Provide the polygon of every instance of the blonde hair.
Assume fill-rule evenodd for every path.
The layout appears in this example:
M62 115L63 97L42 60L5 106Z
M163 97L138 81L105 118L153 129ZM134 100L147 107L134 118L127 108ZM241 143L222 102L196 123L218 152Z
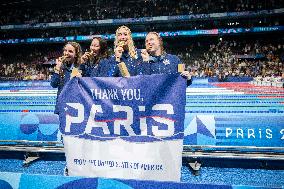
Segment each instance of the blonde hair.
M121 29L125 29L128 33L130 37L128 40L128 47L129 53L132 58L137 59L137 54L136 49L134 45L134 40L133 42L131 31L128 27L123 25L124 26L120 26L116 31L116 34L114 44L114 50L117 46L119 41L118 40L118 31Z

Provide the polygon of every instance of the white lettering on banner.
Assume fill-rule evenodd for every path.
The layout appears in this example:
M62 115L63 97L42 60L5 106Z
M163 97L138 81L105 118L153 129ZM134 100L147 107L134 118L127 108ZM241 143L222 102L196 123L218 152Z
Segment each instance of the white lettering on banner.
M68 113L66 116L66 123L65 132L70 132L70 128L72 123L80 123L84 121L84 106L82 104L78 103L65 103L69 106L73 108L78 110L78 116L76 117L70 116Z
M257 139L271 139L273 138L273 134L272 130L267 128L268 129L264 129L258 128L260 129L254 128L226 128L225 133L226 138L231 138L235 137L239 139L252 139L250 138Z
M140 100L141 96L140 93L140 89L121 89L122 97L123 95L123 100L134 100L132 99L136 100Z
M120 126L124 126L125 130L127 131L130 136L134 136L135 134L131 126L133 123L133 112L132 108L128 106L114 105L113 106L113 112L121 112L125 111L127 114L127 119L125 120L115 120L114 123L114 134L116 134L120 135Z
M93 98L96 99L109 99L116 100L120 99L118 97L117 91L119 90L115 89L91 89Z
M92 97L95 99L112 100L135 100L139 101L139 100L143 101L143 99L141 96L141 90L139 89L119 89L121 90L115 89L90 89L92 93Z
M113 112L117 113L118 112L126 112L126 119L116 119L112 122L114 122L114 134L120 135L121 127L124 127L127 132L129 136L134 136L139 135L146 136L148 132L147 127L146 117L140 117L140 129L141 133L136 135L132 127L133 121L133 109L129 106L113 105ZM108 127L107 122L103 121L96 121L95 118L96 113L103 113L101 105L97 105L93 104L91 108L86 126L84 133L91 134L93 129L97 128L101 128L104 134L107 135L111 133ZM152 125L152 132L154 136L170 136L174 135L175 129L174 124L175 124L174 120L169 119L156 116L153 116L153 119L157 122L167 125L167 129L160 130L158 126ZM85 120L84 113L84 106L79 103L65 103L69 106L77 110L77 117L73 117L68 114L66 116L66 123L65 132L70 132L72 122L73 123L81 123ZM152 110L159 111L166 111L166 114L173 115L174 111L172 104L157 104L152 107ZM139 106L139 111L144 112L145 110L145 106ZM66 110L69 108L65 108Z
M140 117L140 124L141 136L147 136L147 126L146 117ZM145 112L145 106L138 106L140 112Z
M110 131L109 130L106 122L101 122L95 121L95 115L97 112L102 113L103 113L102 109L100 105L92 105L89 118L88 119L87 125L86 126L85 133L90 134L91 134L92 130L94 127L98 127L102 128L104 134L110 134Z
M151 126L153 127L152 131L155 136L170 136L174 135L174 121L159 117L154 117L153 119L158 122L163 123L168 125L168 129L163 131L159 130L158 126ZM152 109L155 110L166 110L167 112L167 114L174 114L173 106L169 104L155 104Z

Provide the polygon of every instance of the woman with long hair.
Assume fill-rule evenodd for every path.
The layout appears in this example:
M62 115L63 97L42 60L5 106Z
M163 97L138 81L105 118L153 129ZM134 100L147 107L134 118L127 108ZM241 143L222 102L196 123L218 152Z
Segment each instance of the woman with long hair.
M82 72L82 76L85 77L94 77L111 76L111 73L109 73L109 68L108 53L107 42L103 39L100 37L94 37L92 41L90 46L89 51L85 52L81 59L82 64L80 65L80 69Z
M120 26L116 31L114 45L114 55L110 58L111 62L114 67L113 76L122 76L121 72L118 68L120 63L125 63L125 65L131 77L132 76L143 74L143 69L144 68L140 67L144 65L140 64L142 62L141 51L136 49L132 37L131 30L126 26Z
M59 115L58 108L58 97L62 90L65 84L74 76L80 75L80 73L78 73L78 69L81 63L81 58L82 52L80 44L79 44L75 42L69 42L64 46L63 51L63 55L57 59L56 60L56 65L54 68L54 72L52 76L51 77L51 83L50 83L53 88L58 88L56 104L54 113Z

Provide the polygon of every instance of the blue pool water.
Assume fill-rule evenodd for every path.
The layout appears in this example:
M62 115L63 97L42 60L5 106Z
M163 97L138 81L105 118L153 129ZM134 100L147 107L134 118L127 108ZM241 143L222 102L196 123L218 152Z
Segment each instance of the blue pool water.
M185 124L185 144L196 145L209 145L224 146L222 145L241 146L279 147L284 148L284 97L278 94L255 94L239 93L225 89L221 89L213 85L207 84L197 84L191 86L187 94ZM15 89L24 90L26 87L12 88L7 85L0 90L0 140L56 141L60 143L61 137L58 127L58 117L53 114L56 96L56 91L50 92L48 85L44 85L40 93L30 91L26 94L19 91L11 91L4 94L3 90ZM231 160L209 158L202 160L202 166L198 175L194 176L191 169L186 166L186 160L182 168L182 174L181 181L192 183L212 184L245 185L275 187L279 187L284 186L284 161L268 161L231 159ZM24 153L20 153L0 152L0 172L8 172L49 175L63 175L63 171L66 164L64 154L46 154L37 161L27 167L23 167L23 161ZM190 89L194 89L193 93Z

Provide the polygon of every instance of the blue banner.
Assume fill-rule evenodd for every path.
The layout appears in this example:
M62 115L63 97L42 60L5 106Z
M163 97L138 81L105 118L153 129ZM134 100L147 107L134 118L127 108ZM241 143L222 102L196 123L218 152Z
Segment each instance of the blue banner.
M73 78L64 88L59 98L60 106L60 119L61 125L60 129L63 134L74 136L81 138L97 140L108 140L118 136L123 140L132 141L158 141L162 140L156 136L160 136L164 140L183 139L183 125L185 110L185 96L186 80L177 74L173 75L163 75L137 76L129 78ZM101 126L93 126L97 124Z
M182 78L179 74L168 74L166 75L136 76L128 78L123 78L119 77L115 78L73 78L64 88L59 97L59 109L60 129L63 135L64 148L69 175L76 176L93 176L111 178L118 178L167 181L179 181L181 174L183 138L185 107L185 99L186 79ZM167 158L163 158L166 154Z

